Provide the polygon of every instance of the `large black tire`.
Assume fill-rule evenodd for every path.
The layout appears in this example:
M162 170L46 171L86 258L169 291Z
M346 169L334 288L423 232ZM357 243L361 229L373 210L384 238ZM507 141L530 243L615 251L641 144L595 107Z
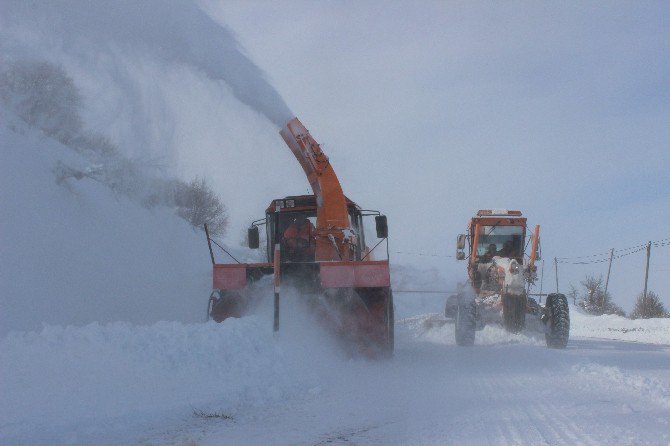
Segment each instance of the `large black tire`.
M458 302L458 295L450 295L447 299L445 305L445 318L450 319L455 319L456 317Z
M455 339L458 346L473 346L475 341L476 321L476 303L473 298L464 296L459 296L455 319Z
M547 348L553 348L562 349L566 348L569 338L570 322L568 302L566 296L562 294L554 293L547 296L544 321L548 325L545 334Z
M503 321L505 329L509 332L514 333L518 333L522 331L525 325L526 307L526 299L525 295L520 296L514 295L503 295L502 299L503 307Z

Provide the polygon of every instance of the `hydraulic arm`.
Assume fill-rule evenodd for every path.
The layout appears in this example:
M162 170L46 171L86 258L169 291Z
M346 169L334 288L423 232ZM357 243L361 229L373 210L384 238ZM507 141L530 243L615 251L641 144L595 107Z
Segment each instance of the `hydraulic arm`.
M351 244L355 242L347 209L346 200L339 181L327 157L323 152L318 144L299 120L295 118L288 122L285 128L279 132L301 165L311 186L316 199L317 208L316 245L315 257L316 261L328 261L351 260Z

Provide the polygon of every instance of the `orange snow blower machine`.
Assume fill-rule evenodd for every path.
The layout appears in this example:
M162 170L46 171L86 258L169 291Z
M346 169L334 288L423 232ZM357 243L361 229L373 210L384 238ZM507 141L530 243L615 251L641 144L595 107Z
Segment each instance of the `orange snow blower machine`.
M458 293L447 298L444 315L449 319L454 319L456 340L459 345L473 345L476 331L491 323L501 324L509 332L517 333L526 328L534 328L545 333L547 347L565 348L568 341L570 324L568 303L565 295L557 293L548 294L544 308L532 296L544 296L529 292L537 277L535 262L539 259L540 248L539 225L535 226L532 236L527 236L527 221L519 210L479 210L476 216L471 219L466 233L457 237L457 260L468 260L469 287L463 288ZM468 246L468 255L463 251Z
M339 181L327 156L299 120L295 117L279 132L301 165L312 188L313 195L290 196L273 200L266 210L264 218L253 222L248 230L249 247L256 250L260 244L259 226L265 226L267 262L252 264L220 264L213 261L213 291L209 300L208 315L219 323L230 317L240 317L249 311L254 297L248 288L263 276L272 275L274 280L274 330L278 331L280 323L280 291L289 287L295 290L340 339L366 355L377 357L392 355L394 344L394 315L388 256L388 232L386 216L377 211L364 210L344 195ZM375 217L377 242L372 250L386 241L386 260L373 260L365 241L364 221L371 216Z

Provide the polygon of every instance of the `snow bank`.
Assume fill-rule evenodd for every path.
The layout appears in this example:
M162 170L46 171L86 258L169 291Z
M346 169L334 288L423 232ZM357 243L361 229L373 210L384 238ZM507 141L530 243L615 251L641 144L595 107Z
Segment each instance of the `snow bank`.
M615 315L592 316L584 313L572 305L570 309L571 323L571 337L581 337L607 339L612 339L663 345L670 345L670 318L637 319L633 320Z
M572 371L587 379L591 379L607 387L613 385L620 389L626 389L636 395L641 395L663 406L670 408L670 387L662 380L638 374L613 366L605 366L593 363L583 364L573 366Z
M123 430L149 424L169 426L192 416L193 410L234 416L241 407L264 405L307 394L324 381L329 374L341 369L343 357L332 340L310 321L307 311L295 308L290 296L286 296L280 337L273 336L270 305L265 305L257 315L221 323L184 324L177 322L161 322L147 326L136 326L120 322L103 325L95 323L82 327L44 327L40 332L12 333L0 341L0 430L0 443L54 444L69 441L82 444L114 443L114 437L129 438L128 432L116 432L115 424L125 426ZM68 439L75 432L76 440Z
M0 411L4 431L10 425L20 425L32 419L46 424L62 423L81 418L112 417L132 412L143 412L210 401L217 396L226 395L225 408L229 409L243 401L261 401L267 397L279 397L281 393L268 378L276 375L275 353L270 332L256 317L242 320L231 320L219 326L215 323L187 325L176 322L162 322L149 326L135 326L120 322L104 325L95 323L82 327L45 327L41 332L13 333L0 341L2 404ZM256 391L260 382L269 390L261 394Z
M0 247L0 336L12 330L38 330L43 323L64 325L97 322L127 321L142 324L149 324L161 320L202 321L211 285L210 267L205 237L167 209L147 209L113 192L105 186L89 179L57 185L53 170L60 160L74 166L86 165L86 161L67 147L28 128L10 128L0 124L0 190Z

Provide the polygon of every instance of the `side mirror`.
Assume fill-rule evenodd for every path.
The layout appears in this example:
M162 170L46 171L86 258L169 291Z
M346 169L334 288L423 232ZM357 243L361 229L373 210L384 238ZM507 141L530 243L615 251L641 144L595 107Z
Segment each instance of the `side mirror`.
M466 236L465 234L459 234L457 237L457 250L462 250L465 248Z
M465 255L464 251L457 251L456 258L458 260L463 260L465 259Z
M388 237L388 233L387 218L385 215L375 216L375 218L377 238L386 238Z
M254 249L258 249L259 247L259 230L257 226L253 226L249 228L248 229L248 240L249 248Z

